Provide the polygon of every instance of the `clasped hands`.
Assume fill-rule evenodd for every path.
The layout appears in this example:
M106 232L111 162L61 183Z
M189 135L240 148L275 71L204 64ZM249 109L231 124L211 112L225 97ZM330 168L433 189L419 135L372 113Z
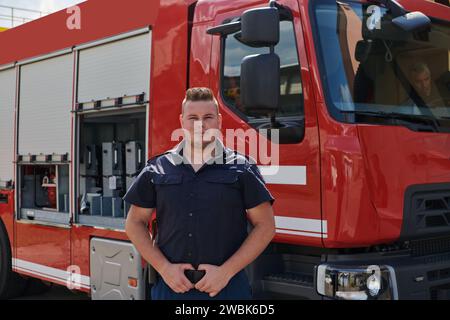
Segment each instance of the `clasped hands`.
M168 286L176 293L185 293L194 288L202 292L208 293L210 297L216 296L228 283L233 276L221 266L218 266L206 264L200 264L197 270L202 271L201 270L205 271L205 275L195 284L191 283L185 274L185 270L196 270L191 264L169 264L160 271L160 275Z

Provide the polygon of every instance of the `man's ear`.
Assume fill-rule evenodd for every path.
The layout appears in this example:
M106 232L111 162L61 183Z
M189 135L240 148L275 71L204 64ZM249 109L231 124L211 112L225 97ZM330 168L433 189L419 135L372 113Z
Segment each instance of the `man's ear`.
M183 127L183 116L182 112L179 116L180 126L182 129Z

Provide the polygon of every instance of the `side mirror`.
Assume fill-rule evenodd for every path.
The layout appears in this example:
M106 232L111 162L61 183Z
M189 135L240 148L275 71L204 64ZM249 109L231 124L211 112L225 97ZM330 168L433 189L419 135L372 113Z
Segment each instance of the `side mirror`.
M241 101L244 108L252 113L260 114L261 113L266 114L277 109L279 104L280 90L280 57L274 53L269 54L260 54L247 56L242 60L241 67Z
M395 0L378 0L383 3L384 3L391 13L392 17L392 23L399 28L404 31L409 32L418 32L423 31L429 28L431 21L426 15L420 12L409 12L399 3Z
M392 19L392 23L404 31L409 32L418 32L426 30L430 28L431 21L426 15L420 12L410 12Z
M279 10L275 7L265 7L263 8L257 8L248 10L244 12L241 18L241 36L240 41L254 47L267 47L274 46L279 43L280 29L280 17Z

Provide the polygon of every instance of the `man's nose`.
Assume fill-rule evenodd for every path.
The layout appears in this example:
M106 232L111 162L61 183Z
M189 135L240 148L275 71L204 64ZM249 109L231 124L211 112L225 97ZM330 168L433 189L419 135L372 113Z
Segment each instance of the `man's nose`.
M201 133L199 132L203 133L205 131L205 127L203 121L197 121L199 120L195 121L194 126L194 132Z

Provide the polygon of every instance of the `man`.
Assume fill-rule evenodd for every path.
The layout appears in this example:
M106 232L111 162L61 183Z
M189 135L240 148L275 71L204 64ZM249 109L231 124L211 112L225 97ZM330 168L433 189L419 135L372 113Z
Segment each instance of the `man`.
M429 107L432 114L436 116L440 116L442 111L441 109L444 107L444 102L441 97L434 85L433 87L432 81L431 72L429 68L426 64L422 62L418 62L411 66L409 73L409 80L412 87L419 98ZM409 113L419 115L424 114L423 110L420 109L410 96L403 105L412 107Z
M182 105L180 123L185 133L183 141L174 148L163 154L150 159L123 199L132 204L126 222L126 233L146 261L155 268L159 276L151 291L152 299L251 299L251 291L244 268L256 258L267 246L274 236L275 228L272 206L274 200L267 188L257 167L235 151L224 147L221 140L206 136L208 130L221 130L222 121L217 102L209 88L193 88L188 90ZM158 229L158 234L154 244L148 232L147 224L155 207ZM247 219L253 224L254 228L247 235ZM211 150L207 148L212 144L216 147ZM196 130L200 126L200 135Z

